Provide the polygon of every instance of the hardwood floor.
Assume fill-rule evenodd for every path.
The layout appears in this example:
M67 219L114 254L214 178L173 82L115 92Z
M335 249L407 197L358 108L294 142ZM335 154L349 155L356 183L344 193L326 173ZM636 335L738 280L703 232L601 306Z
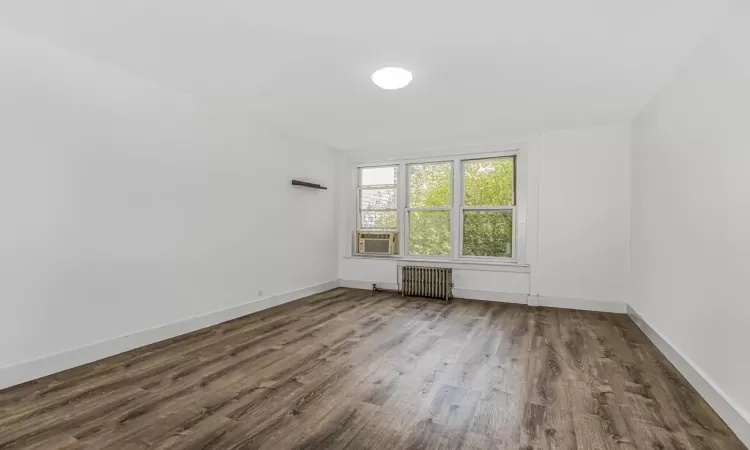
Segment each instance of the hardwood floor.
M461 300L448 303L366 291L338 289L103 360L0 392L0 448L183 449L346 449L442 448L451 449L745 449L736 437L626 316Z

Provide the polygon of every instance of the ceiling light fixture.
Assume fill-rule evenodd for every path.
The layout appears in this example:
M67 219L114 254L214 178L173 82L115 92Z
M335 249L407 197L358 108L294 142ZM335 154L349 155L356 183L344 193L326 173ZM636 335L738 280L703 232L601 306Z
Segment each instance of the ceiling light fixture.
M371 77L373 82L379 87L386 90L392 90L404 88L411 82L413 78L411 72L405 69L398 67L384 67L374 72Z

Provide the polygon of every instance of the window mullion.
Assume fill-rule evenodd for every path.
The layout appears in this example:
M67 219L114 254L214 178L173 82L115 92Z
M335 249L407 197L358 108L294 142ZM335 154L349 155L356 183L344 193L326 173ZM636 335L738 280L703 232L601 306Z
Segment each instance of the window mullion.
M453 172L451 218L451 257L456 258L460 255L461 237L462 232L461 215L460 209L463 204L463 165L459 158L453 159Z
M516 207L511 205L509 206L463 206L462 209L465 210L474 210L501 211L505 210L510 211L515 209Z
M408 181L407 179L408 175L405 162L398 165L397 184L397 223L399 234L399 248L398 250L400 255L406 255L406 244L408 229L407 219L405 211L408 199L407 185Z
M386 184L382 185L371 185L359 186L360 191L361 190L376 189L389 189L387 188L393 189L398 187L398 184Z

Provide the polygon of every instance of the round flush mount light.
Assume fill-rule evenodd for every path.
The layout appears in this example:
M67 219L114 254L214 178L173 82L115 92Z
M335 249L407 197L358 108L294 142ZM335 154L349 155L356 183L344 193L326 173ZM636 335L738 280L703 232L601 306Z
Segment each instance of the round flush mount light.
M374 84L383 89L388 90L394 90L404 88L412 81L413 77L411 72L405 69L398 67L384 67L374 72L371 77Z

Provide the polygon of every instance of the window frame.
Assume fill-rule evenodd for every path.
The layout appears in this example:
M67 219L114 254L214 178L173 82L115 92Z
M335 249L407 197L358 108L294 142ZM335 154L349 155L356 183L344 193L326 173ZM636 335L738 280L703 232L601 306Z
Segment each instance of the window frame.
M404 235L402 240L405 244L404 250L402 254L409 256L446 259L453 258L453 238L452 240L454 225L453 214L454 206L455 162L452 160L404 163L406 183L405 190L404 227ZM449 211L449 231L451 238L451 252L447 255L426 255L414 254L409 251L410 246L409 231L410 211ZM450 164L450 191L449 195L450 203L448 207L423 208L412 208L410 196L411 181L409 167L417 165L440 164L446 164Z
M517 155L512 155L508 156L501 156L461 159L461 172L460 199L458 221L459 230L458 257L462 259L489 260L516 260L516 247L518 242L517 235L517 181L518 159ZM512 233L511 256L507 257L464 255L463 249L464 239L464 215L466 211L511 211L512 215ZM511 205L487 206L467 206L464 204L465 200L465 167L467 162L494 160L499 159L513 159L513 173L514 177L512 185L511 201Z
M360 188L362 168L397 167L396 189L397 207L397 229L384 231L398 231L398 255L374 257L385 259L431 261L438 263L493 264L525 265L527 260L527 237L528 153L525 146L514 146L501 150L468 152L441 156L418 158L383 160L371 163L364 162L351 165L356 173L353 179L356 183L356 231L363 231L360 226ZM408 213L410 209L409 198L408 165L452 162L451 207L451 256L409 254ZM514 157L513 206L477 207L464 205L464 162L468 161ZM463 255L463 210L508 210L512 208L513 214L512 257L504 257ZM357 255L357 248L353 247L352 257L373 258L373 256ZM435 208L442 211L448 208Z
M400 191L399 187L400 171L401 169L399 164L383 164L372 166L363 166L357 168L357 185L356 200L357 204L356 209L357 213L356 226L358 231L363 232L375 232L379 231L390 232L400 232L400 228L401 222L399 216L399 199ZM362 190L377 189L392 189L396 190L396 205L395 209L361 209ZM372 185L362 186L362 169L369 168L383 168L385 167L393 167L396 169L395 174L396 179L394 184ZM392 211L396 213L396 228L362 228L362 211L388 212Z

